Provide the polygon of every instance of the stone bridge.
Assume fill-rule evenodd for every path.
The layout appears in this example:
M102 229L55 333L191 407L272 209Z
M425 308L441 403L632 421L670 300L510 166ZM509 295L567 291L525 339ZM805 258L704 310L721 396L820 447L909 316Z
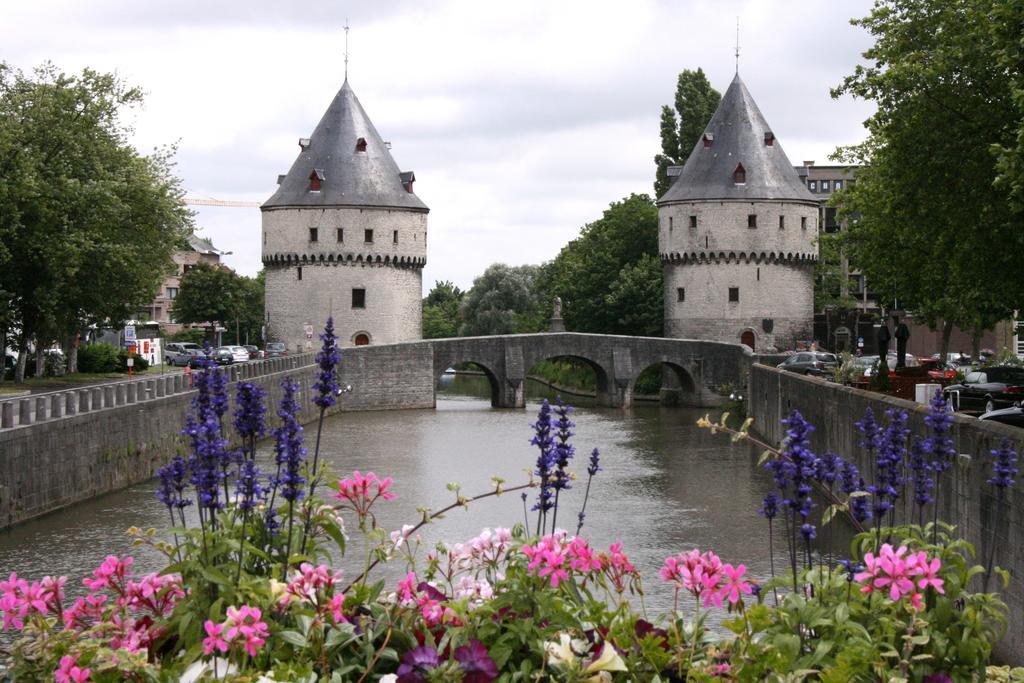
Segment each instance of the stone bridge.
M751 358L750 350L740 344L674 339L574 333L541 333L444 339L344 350L343 358L353 360L364 353L368 362L377 353L392 353L406 347L409 352L418 347L406 362L421 363L430 356L434 391L437 382L447 369L461 363L473 362L484 372L491 384L493 407L524 407L524 382L532 367L540 361L567 358L581 361L593 369L597 380L597 400L602 406L627 407L631 405L635 380L647 367L658 366L670 369L668 376L680 402L687 405L712 406L721 402L721 396L715 390L726 385L739 385L744 382Z

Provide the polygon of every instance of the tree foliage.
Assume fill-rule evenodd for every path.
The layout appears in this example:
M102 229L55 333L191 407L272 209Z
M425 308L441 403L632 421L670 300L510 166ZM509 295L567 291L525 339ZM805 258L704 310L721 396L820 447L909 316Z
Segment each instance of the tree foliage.
M538 266L526 265L514 267L498 263L488 267L482 275L474 279L472 288L466 293L460 308L461 324L459 330L460 336L491 335L542 331L546 322L543 316L544 304L535 285L539 270Z
M449 281L437 281L423 302L423 337L429 339L453 337L458 335L460 322L459 309L465 294L461 289Z
M856 185L837 196L849 225L842 238L852 259L884 297L910 309L933 325L939 318L967 329L980 330L1010 316L1024 296L1024 234L1019 229L1021 214L1010 205L1010 182L996 183L996 177L1012 175L1011 163L998 152L1013 149L1022 122L1021 111L1015 107L1015 75L1019 81L1019 67L1012 71L991 56L999 50L992 37L1007 31L1000 1L950 2L943 0L878 0L869 17L853 21L873 34L876 43L864 54L869 63L857 67L832 94L837 97L846 94L874 101L879 109L866 123L870 135L863 144L839 150L837 157L847 162L867 165L859 170Z
M601 218L583 227L580 236L566 245L552 262L545 265L538 284L548 302L557 294L564 304L563 314L567 328L571 331L661 336L663 325L662 269L657 256L657 210L650 196L634 194L620 201L612 203Z
M236 343L243 343L248 334L249 341L259 340L263 317L263 272L254 279L239 275L227 267L200 262L191 268L182 276L178 295L174 301L173 314L176 321L185 324L203 324L224 326L229 332L229 338L235 339L235 330L239 332Z
M671 185L667 175L668 166L684 164L718 106L721 96L710 84L703 70L699 68L695 71L685 70L678 75L674 106L664 105L661 112L660 124L662 152L655 156L656 168L655 191L656 198L664 195Z
M172 148L141 156L128 141L130 130L120 118L124 110L142 103L141 89L129 87L115 76L86 69L77 75L67 75L46 63L29 75L0 62L0 320L20 332L17 340L23 352L31 341L44 346L74 333L92 322L121 321L153 299L166 272L172 267L171 255L191 230L191 214L180 202L183 192L172 172Z

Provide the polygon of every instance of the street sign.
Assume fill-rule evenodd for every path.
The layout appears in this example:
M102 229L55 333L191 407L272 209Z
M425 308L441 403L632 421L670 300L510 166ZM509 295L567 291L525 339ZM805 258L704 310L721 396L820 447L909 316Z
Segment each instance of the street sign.
M126 359L126 366L131 369L134 365L134 360L131 356Z
M306 338L308 340L312 340L313 336L314 329L312 323L306 323L304 326Z
M861 337L858 337L858 347L863 347L864 345L864 339L861 335Z
M124 341L136 341L136 329L134 325L126 325L124 329Z

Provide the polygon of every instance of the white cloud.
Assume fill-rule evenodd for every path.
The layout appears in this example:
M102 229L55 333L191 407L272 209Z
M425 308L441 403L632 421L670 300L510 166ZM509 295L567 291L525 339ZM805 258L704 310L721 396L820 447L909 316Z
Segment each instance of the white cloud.
M48 58L67 71L86 66L116 72L148 91L146 106L133 115L139 149L179 141L178 170L190 192L225 199L264 201L296 157L297 139L310 133L342 81L344 17L350 17L351 83L402 168L417 171L417 193L430 207L431 240L424 286L445 278L465 287L492 262L537 263L546 260L613 201L634 192L651 193L660 106L672 101L676 75L685 68L703 67L715 87L724 92L732 76L736 16L741 18L741 74L793 162L813 158L822 163L835 146L860 141L868 104L830 98L828 90L850 72L871 41L864 32L848 25L848 18L867 14L871 1L808 4L784 1L556 2L485 3L469 0L418 2L283 3L279 1L142 3L123 0L39 0L0 5L0 36L6 61L26 69ZM231 254L225 261L251 275L260 268L259 210L198 207L199 231Z

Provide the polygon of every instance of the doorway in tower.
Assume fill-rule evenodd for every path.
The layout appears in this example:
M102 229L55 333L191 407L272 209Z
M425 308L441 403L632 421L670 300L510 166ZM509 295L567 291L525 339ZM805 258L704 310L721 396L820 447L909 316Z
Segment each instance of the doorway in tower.
M353 338L353 342L355 346L369 345L370 341L369 334L360 332L356 334Z
M755 349L756 343L756 338L754 332L748 329L743 331L740 338L741 343L747 346L752 350L757 350Z

